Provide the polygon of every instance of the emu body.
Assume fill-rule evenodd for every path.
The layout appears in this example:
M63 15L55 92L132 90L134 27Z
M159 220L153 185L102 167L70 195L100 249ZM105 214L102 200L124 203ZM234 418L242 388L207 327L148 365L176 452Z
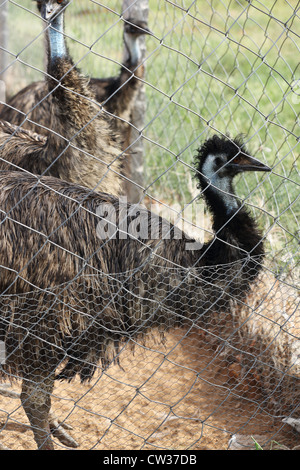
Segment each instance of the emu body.
M87 81L90 89L89 95L98 102L103 104L105 110L109 112L105 117L111 127L111 131L120 137L124 150L128 147L129 142L128 135L130 118L136 95L144 75L144 67L141 63L141 51L139 42L141 35L150 34L146 22L130 18L124 21L124 28L123 41L128 54L122 65L118 76L105 78L92 78ZM52 115L57 105L52 89L53 84L47 79L35 82L27 86L8 100L7 105L4 105L0 111L0 118L13 124L43 135L48 135L51 130L58 132L59 128L53 128ZM47 38L47 52L49 55L50 41L52 44L53 56L61 56L67 52L63 36L53 29L49 29L48 35L53 35L52 42ZM50 8L53 2L49 1L45 2L38 2L39 10ZM58 20L62 22L63 15L59 15ZM64 24L60 24L58 29L62 30ZM52 11L43 13L50 15Z
M165 221L141 207L130 205L121 206L117 198L109 194L91 192L85 188L50 177L37 177L16 172L0 172L1 241L0 300L1 304L0 339L6 343L7 358L2 373L17 376L23 379L21 400L35 434L35 439L39 448L53 448L49 428L50 397L55 378L71 380L78 373L83 381L92 377L98 364L107 367L113 360L118 358L120 342L144 335L149 329L157 328L163 331L175 326L192 325L195 321L205 325L211 311L221 312L230 307L231 300L242 300L260 271L263 258L263 239L253 220L239 202L228 205L228 200L235 198L233 191L224 198L223 187L232 189L231 180L239 171L248 170L269 171L267 167L248 155L238 141L231 142L215 137L204 144L198 152L195 164L200 188L213 216L214 238L200 248L198 244L173 226L169 228L169 237L163 236ZM134 233L127 229L132 223L137 225ZM128 235L124 230L125 219Z
M57 6L59 13L55 16L46 9L54 2L43 0L41 4L44 17L50 20L48 32L49 51L47 77L43 87L38 83L37 94L42 103L35 108L43 114L43 118L35 117L38 124L46 126L49 131L44 139L29 131L20 130L12 124L7 122L0 122L0 169L7 170L23 169L36 174L47 174L64 180L81 184L92 189L104 191L119 195L121 191L121 172L123 156L119 138L112 130L110 119L95 102L93 93L88 83L88 79L80 74L69 55L64 39L63 28L63 12L68 2L64 1ZM28 87L25 93L24 100L28 100L30 95ZM3 111L1 116L10 119ZM34 99L30 99L28 103L33 104ZM39 126L34 130L40 130Z

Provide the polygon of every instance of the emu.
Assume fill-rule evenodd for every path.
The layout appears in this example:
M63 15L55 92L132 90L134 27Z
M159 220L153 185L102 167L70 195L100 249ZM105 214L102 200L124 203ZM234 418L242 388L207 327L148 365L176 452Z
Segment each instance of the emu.
M146 22L133 18L124 19L124 25L123 40L127 55L122 65L118 76L106 78L90 78L90 84L94 91L98 102L102 103L107 111L121 119L114 119L113 124L122 135L125 147L126 143L127 133L131 116L132 110L139 87L144 76L144 67L141 61L142 57L139 38L142 36L151 34Z
M106 78L90 78L89 84L96 100L104 106L105 110L109 112L112 130L119 135L123 144L123 149L127 148L129 144L128 139L129 123L133 106L141 81L144 76L144 67L141 62L140 36L151 34L145 21L129 18L124 21L123 42L128 53L122 65L118 76ZM42 80L30 84L11 97L0 112L0 119L42 135L47 135L51 129L51 116L55 100L52 94L49 94L49 80ZM37 0L38 10L42 11L43 1ZM54 4L58 12L63 6L62 4L56 6L56 0ZM48 5L53 4L52 0L47 0ZM47 39L47 53L49 48L49 43Z
M52 0L39 0L42 17L49 22L48 31L49 52L46 81L39 88L41 103L36 109L47 117L47 128L51 130L45 137L25 129L20 129L12 124L4 121L0 123L0 170L7 170L23 169L34 174L54 176L67 181L81 184L89 188L108 192L117 195L121 193L122 179L120 173L123 166L123 155L120 139L112 128L110 119L96 103L94 95L89 85L89 80L81 75L70 57L64 37L64 11L68 4L68 0L63 0L59 2ZM38 124L44 122L36 116ZM49 97L44 102L43 99L48 93Z
M205 326L212 311L221 313L230 307L232 299L242 301L260 271L264 257L263 238L252 218L235 194L232 183L235 175L244 171L270 171L270 168L251 156L241 141L213 136L198 149L195 159L195 178L213 217L214 238L202 246L165 220L138 205L122 204L114 195L92 192L86 188L51 177L38 177L20 172L0 172L1 241L0 250L1 263L0 290L1 294L0 339L6 343L6 361L2 368L3 377L18 377L22 379L21 402L32 427L38 449L53 449L49 421L51 398L55 380L72 380L78 373L82 381L90 380L99 364L104 368L118 358L121 342L140 337L153 328L163 331L176 326L191 325L196 322Z
M134 122L133 115L134 108L139 91L144 77L145 69L142 63L142 56L140 40L141 36L147 34L151 34L145 21L140 20L133 18L124 19L124 25L123 40L125 47L126 55L118 76L107 78L91 78L90 85L94 90L97 101L102 104L112 117L112 124L115 130L121 137L123 150L127 153L124 162L124 166L123 173L126 179L124 179L123 190L130 202L138 202L140 198L140 194L135 186L134 169L134 162L132 156L133 148L131 148L132 140L131 135Z

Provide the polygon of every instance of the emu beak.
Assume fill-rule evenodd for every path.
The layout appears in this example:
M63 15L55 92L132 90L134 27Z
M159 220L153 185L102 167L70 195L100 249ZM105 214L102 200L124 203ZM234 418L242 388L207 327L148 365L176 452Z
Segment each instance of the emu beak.
M153 35L152 31L147 27L142 27L141 30L142 33L148 35Z
M146 25L146 22L142 22L140 23L135 20L136 19L130 18L125 19L125 21L126 25L125 26L125 32L134 36L147 35L154 35Z
M268 172L272 170L271 169L270 167L264 164L257 159L251 156L244 154L240 154L232 160L229 164L230 167L238 172L251 171L264 171Z

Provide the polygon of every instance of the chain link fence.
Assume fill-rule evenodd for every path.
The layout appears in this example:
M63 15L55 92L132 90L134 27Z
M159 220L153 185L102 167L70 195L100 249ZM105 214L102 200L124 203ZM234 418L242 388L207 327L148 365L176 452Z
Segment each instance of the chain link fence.
M241 134L253 155L272 168L269 174L240 174L235 181L236 192L264 234L266 257L258 278L245 299L233 294L226 309L218 307L225 281L236 268L235 262L225 264L216 270L204 269L196 272L179 265L164 252L134 265L129 252L123 255L125 269L120 272L107 261L103 270L92 264L93 252L69 241L73 217L79 240L83 237L79 220L91 222L90 208L79 199L71 209L70 224L59 235L64 251L58 255L46 247L52 243L48 233L44 259L41 255L41 272L33 274L30 283L16 267L16 256L1 262L1 276L14 286L10 292L3 288L0 297L1 325L0 360L3 370L0 400L0 445L14 449L35 449L36 443L20 399L22 373L6 369L4 330L9 329L14 345L13 357L17 365L27 345L30 351L43 349L43 355L59 356L58 372L70 380L56 381L51 394L52 428L55 449L65 449L78 443L80 449L162 450L243 449L254 448L255 440L263 448L296 448L299 444L299 207L300 2L275 0L169 1L136 0L131 3L147 20L151 34L142 38L144 74L139 80L139 94L130 115L130 140L125 145L135 158L130 179L135 183L135 200L204 243L213 237L211 214L198 197L200 193L192 172L197 148L213 134L234 137ZM65 11L65 33L72 60L85 76L103 78L118 74L124 57L123 31L124 19L130 16L129 2L84 0L73 0ZM0 10L8 9L5 40L0 44L3 54L0 79L5 83L6 101L25 86L46 77L45 26L33 1L1 1ZM25 264L40 255L41 241L33 237L44 230L34 218L36 203L27 204L16 188L12 193L13 203L28 214L25 218L9 217L5 202L0 208L9 245L17 223L32 227L32 251L22 253ZM90 351L96 348L99 357L106 357L97 366L91 381L82 383L78 374L94 363ZM54 284L54 264L64 267L70 263L71 280ZM143 329L141 319L155 318L158 328L140 337L131 333ZM55 204L61 191L51 184L40 197ZM84 357L74 378L64 362ZM204 321L196 321L192 314L196 303L208 314ZM107 337L96 330L98 322L105 331L114 332L114 346L106 345ZM61 358L62 336L70 334L67 357ZM5 160L6 142L2 142L1 159ZM121 315L125 303L130 320ZM33 396L35 380L29 377ZM74 258L83 258L83 265L75 263ZM63 135L71 143L74 135ZM31 117L23 114L23 124ZM15 128L8 137L19 134Z

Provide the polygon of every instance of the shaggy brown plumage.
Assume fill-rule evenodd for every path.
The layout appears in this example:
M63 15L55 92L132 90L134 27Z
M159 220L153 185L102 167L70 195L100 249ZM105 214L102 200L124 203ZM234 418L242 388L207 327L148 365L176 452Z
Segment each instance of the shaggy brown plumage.
M241 301L260 270L263 257L263 243L254 221L232 194L230 198L223 193L223 180L229 181L229 187L234 174L244 169L266 171L270 169L248 156L238 142L228 142L215 137L201 148L196 159L197 177L205 198L213 214L216 236L202 247L166 221L135 205L120 205L119 200L111 195L92 193L85 188L49 177L40 178L16 172L3 172L0 176L0 203L2 218L0 228L1 243L0 247L1 267L0 285L1 301L0 339L6 343L7 359L2 372L23 377L22 402L34 430L36 442L40 448L53 448L49 432L48 415L55 374L57 378L70 380L78 373L83 381L91 378L99 362L105 367L118 357L119 343L144 334L151 328L159 328L162 332L174 326L192 325L196 322L205 324L212 311L222 311L230 306L230 300ZM219 172L219 179L214 179Z
M50 49L50 55L48 61L48 75L43 87L38 85L38 99L51 93L41 107L35 107L46 114L46 119L41 120L36 116L37 122L46 126L52 131L47 133L46 140L12 126L4 122L0 128L0 170L15 169L17 166L33 173L51 175L71 182L75 182L94 189L108 192L118 195L121 191L121 173L123 157L119 138L112 130L110 119L96 103L87 78L81 75L69 55L63 39L62 22L58 22L57 16L48 29ZM42 1L41 4L48 6L52 1ZM58 41L62 50L56 51ZM68 2L64 1L61 6L65 7ZM28 96L24 95L24 100L28 100ZM61 19L63 15L63 9L60 15ZM60 34L62 38L56 38Z
M23 129L29 130L42 135L48 135L52 128L52 114L53 106L55 106L53 97L49 88L49 84L46 80L42 80L30 84L21 90L16 94L7 100L7 103L0 108L0 119L8 122L17 126L22 126Z
M124 150L129 146L129 132L131 115L135 100L141 81L144 76L144 67L140 62L139 54L134 53L133 48L139 50L138 38L145 34L150 34L147 23L133 18L124 20L124 43L129 54L122 65L118 76L106 78L90 78L89 83L94 98L103 105L105 110L110 113L110 118L107 117L114 132L120 136ZM49 130L53 129L52 114L56 104L47 79L30 84L9 99L0 111L0 118L13 124L43 135L49 135ZM43 2L39 2L38 6L40 11ZM47 43L49 49L49 41Z

